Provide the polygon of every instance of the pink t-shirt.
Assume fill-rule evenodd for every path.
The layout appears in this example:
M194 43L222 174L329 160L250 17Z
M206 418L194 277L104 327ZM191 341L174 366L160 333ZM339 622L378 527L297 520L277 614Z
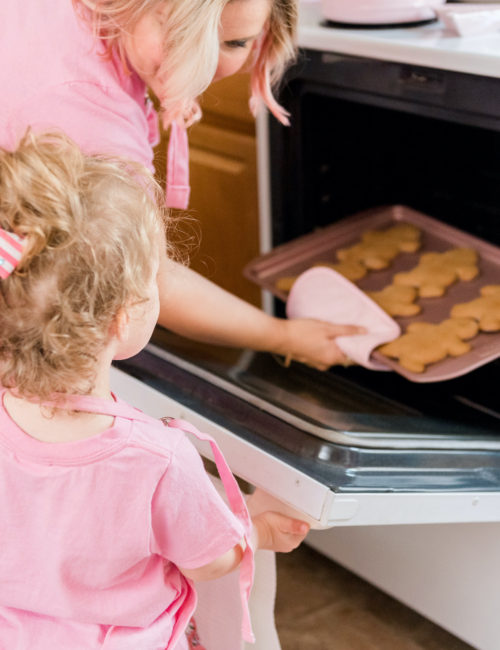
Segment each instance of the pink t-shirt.
M1 107L0 112L0 146L12 150L30 125L36 132L54 129L65 132L88 154L104 153L129 158L153 170L153 146L159 142L158 119L150 100L146 98L146 86L136 73L126 74L118 57L106 58L104 43L95 39L88 23L75 13L71 0L3 0L0 4L0 42L2 64L0 68ZM189 195L188 143L184 128L174 123L168 155L169 165L168 169L167 203L173 207L186 208Z
M2 92L0 119L0 146L12 149L29 125L37 131L52 129L62 130L73 139L88 153L108 153L129 157L152 169L152 145L157 135L154 128L155 120L148 120L145 85L135 73L126 76L117 60L104 58L105 50L102 42L96 41L88 25L76 15L71 0L3 0L0 4L0 12L2 65L0 69L0 85Z
M162 650L175 648L194 609L197 599L192 585L176 567L195 568L207 564L237 544L244 534L244 527L222 501L205 472L199 454L181 431L116 416L113 427L92 438L66 443L45 443L28 436L12 421L4 409L2 392L0 396L0 510L2 521L0 536L0 648L21 650L88 649L123 650Z

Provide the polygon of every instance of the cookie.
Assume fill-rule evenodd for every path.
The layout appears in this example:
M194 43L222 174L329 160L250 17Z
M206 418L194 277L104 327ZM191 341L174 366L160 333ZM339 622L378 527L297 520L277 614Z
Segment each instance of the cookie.
M414 287L418 290L420 297L441 297L449 286L459 280L469 281L476 277L479 271L477 264L478 255L475 250L464 248L455 248L442 253L435 252L423 254L417 266L407 272L398 273L393 276L393 283L397 285Z
M389 285L379 291L366 292L369 297L373 300L387 313L392 316L413 316L417 314L421 311L421 307L414 302L417 296L417 292L415 288L405 286Z
M451 317L469 317L474 319L479 322L479 329L485 332L495 332L500 330L500 285L489 285L483 287L480 292L481 296L469 302L454 305L451 311Z
M280 291L288 293L291 289L298 276L282 276L275 281L275 288Z
M380 270L388 267L397 255L403 252L415 252L420 248L421 230L411 223L399 223L384 230L370 230L363 233L360 242L350 247L337 250L337 256L340 261L346 261L357 262L372 270Z
M381 353L387 357L399 360L401 366L414 373L421 373L425 371L427 365L435 363L444 359L448 356L458 357L470 351L471 346L464 341L472 338L478 333L478 325L476 321L470 318L450 318L438 324L419 322L411 323L404 334L398 338L378 348Z
M315 264L314 266L323 266L334 270L342 275L347 279L351 281L355 281L364 277L367 273L367 268L354 260L346 260L336 263L328 263L320 262Z
M351 281L355 281L360 279L366 275L367 271L366 267L357 262L348 260L348 261L336 263L322 262L314 264L315 267L320 266L330 268L336 271L342 275L347 279ZM282 276L275 281L275 288L288 293L299 275L294 276Z

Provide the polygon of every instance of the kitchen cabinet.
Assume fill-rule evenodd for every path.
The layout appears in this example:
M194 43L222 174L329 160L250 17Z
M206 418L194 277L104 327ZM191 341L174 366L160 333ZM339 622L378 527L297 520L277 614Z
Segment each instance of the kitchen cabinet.
M189 129L191 196L188 214L194 221L187 222L182 230L200 243L188 249L192 268L225 289L260 307L261 299L260 289L243 277L242 269L248 262L259 254L259 237L257 185L255 121L248 108L249 90L249 75L241 74L212 84L202 97L203 120ZM165 142L158 148L158 169L160 174L164 171Z

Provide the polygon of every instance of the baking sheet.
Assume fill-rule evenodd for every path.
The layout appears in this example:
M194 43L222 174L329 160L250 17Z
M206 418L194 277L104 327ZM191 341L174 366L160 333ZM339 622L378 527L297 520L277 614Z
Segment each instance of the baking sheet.
M322 262L337 263L336 250L358 242L363 231L370 229L384 229L401 221L413 224L422 230L422 246L416 253L401 253L387 269L369 272L365 277L355 282L362 290L377 291L390 284L395 273L408 270L416 266L422 253L431 251L442 252L451 248L464 247L475 249L479 255L479 274L474 280L467 282L460 281L449 287L443 297L437 298L417 299L422 311L414 317L394 317L404 332L409 323L416 321L437 323L447 318L454 304L469 301L479 296L480 287L490 284L500 284L500 248L408 207L398 205L371 209L346 218L334 224L280 246L251 262L243 271L246 277L283 300L287 300L287 293L276 289L275 283L280 277L298 275L315 264ZM454 358L448 357L442 361L429 365L424 373L413 373L402 367L397 361L389 359L376 351L372 354L373 358L383 362L409 380L423 383L447 380L464 374L493 360L500 356L500 333L481 333L469 341L472 349L468 354Z

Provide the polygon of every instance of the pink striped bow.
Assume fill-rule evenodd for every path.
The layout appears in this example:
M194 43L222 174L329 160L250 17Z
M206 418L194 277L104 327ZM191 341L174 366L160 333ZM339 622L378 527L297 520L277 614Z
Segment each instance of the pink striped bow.
M13 233L0 228L0 278L5 279L11 274L18 264L21 258L25 243L23 238Z

